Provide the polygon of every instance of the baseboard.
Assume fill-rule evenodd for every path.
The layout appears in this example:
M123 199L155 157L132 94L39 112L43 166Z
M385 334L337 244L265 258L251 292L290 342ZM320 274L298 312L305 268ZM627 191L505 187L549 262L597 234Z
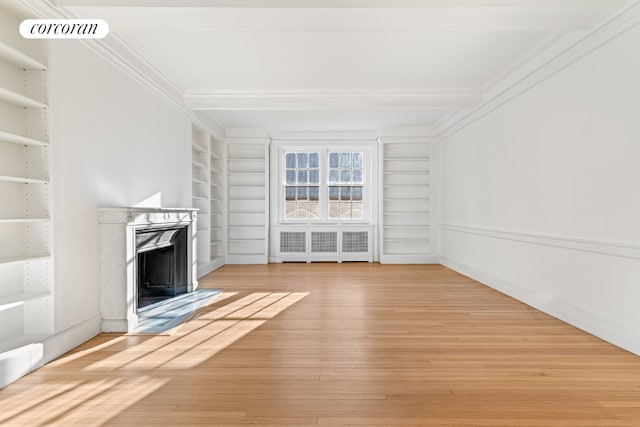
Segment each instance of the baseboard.
M100 316L95 316L89 319L63 331L47 337L40 342L31 343L0 353L0 388L5 386L51 361L99 334L101 321Z
M43 364L47 363L59 357L67 352L101 333L101 316L97 315L74 326L51 336L44 341L44 349Z
M380 264L438 264L439 260L438 256L434 255L405 255L381 254L379 261Z
M199 264L197 268L197 275L199 279L216 270L224 265L224 261L221 259L217 260L211 261L207 263Z
M226 264L238 264L242 265L253 264L268 264L268 259L267 255L227 255L226 260Z
M499 278L448 258L440 256L439 260L442 265L522 302L534 308L612 344L640 356L640 330L614 320L572 305L569 302L557 299L553 295L541 294L514 283Z

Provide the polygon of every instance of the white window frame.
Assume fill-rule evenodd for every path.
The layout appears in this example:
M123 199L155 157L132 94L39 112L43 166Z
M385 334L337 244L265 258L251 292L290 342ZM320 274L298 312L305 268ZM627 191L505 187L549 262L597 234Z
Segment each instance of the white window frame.
M288 141L280 143L272 142L272 156L271 161L272 179L271 194L277 196L272 199L272 217L274 225L324 224L328 225L351 224L374 224L376 212L373 210L376 205L377 184L375 179L377 168L376 153L376 143L368 141L353 141L338 144L334 141ZM320 152L320 192L319 196L320 208L320 219L303 219L297 220L285 219L284 202L284 181L286 165L284 155L288 152ZM334 220L328 218L328 152L364 152L363 197L363 219L338 219Z

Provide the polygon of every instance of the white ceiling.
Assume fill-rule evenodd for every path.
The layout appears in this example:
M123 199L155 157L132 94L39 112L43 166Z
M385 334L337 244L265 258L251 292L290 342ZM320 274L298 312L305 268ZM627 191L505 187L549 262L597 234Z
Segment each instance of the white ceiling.
M204 113L224 127L256 127L281 130L357 130L407 126L432 127L453 113L478 105L489 86L551 40L567 33L588 30L625 3L614 0L243 0L61 0L67 13L80 17L105 19L119 42L139 55L176 87L189 107Z

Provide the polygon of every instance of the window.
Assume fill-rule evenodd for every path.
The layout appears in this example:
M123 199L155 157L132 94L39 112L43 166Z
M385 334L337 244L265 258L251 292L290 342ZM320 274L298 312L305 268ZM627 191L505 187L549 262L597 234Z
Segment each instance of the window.
M308 153L306 152L286 152L285 157L285 219L294 220L299 219L306 219L317 220L321 218L320 207L320 174L319 153L315 152Z
M303 150L284 150L282 152L282 217L284 221L327 222L350 221L363 221L367 219L365 193L366 160L364 150L334 150L328 149L301 151Z
M329 204L328 215L328 219L357 219L359 220L364 218L363 205L363 161L364 153L360 152L329 152L328 187Z

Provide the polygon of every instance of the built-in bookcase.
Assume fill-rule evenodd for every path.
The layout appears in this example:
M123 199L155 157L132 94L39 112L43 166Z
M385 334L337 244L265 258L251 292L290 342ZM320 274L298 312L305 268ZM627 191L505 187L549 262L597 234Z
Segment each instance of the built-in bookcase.
M225 224L224 211L225 207L224 160L224 141L212 134L205 128L194 123L192 127L192 207L199 209L197 237L198 245L198 277L201 277L225 264Z
M227 216L228 220L227 225L228 235L227 262L241 264L268 263L268 226L269 188L268 155L268 139L254 138L227 138L227 185L228 195Z
M388 263L426 262L431 249L431 166L430 145L428 141L405 141L401 139L393 142L384 142L382 146L382 198L381 262Z
M210 140L210 236L209 244L210 242L210 264L216 269L225 264L226 248L226 220L225 216L226 200L226 182L225 175L226 171L224 141L211 135Z
M22 39L16 30L23 17L18 17L0 7L0 326L0 353L29 344L41 342L53 333L52 237L50 212L51 200L49 154L49 136L47 118L48 97L47 84L47 42Z

